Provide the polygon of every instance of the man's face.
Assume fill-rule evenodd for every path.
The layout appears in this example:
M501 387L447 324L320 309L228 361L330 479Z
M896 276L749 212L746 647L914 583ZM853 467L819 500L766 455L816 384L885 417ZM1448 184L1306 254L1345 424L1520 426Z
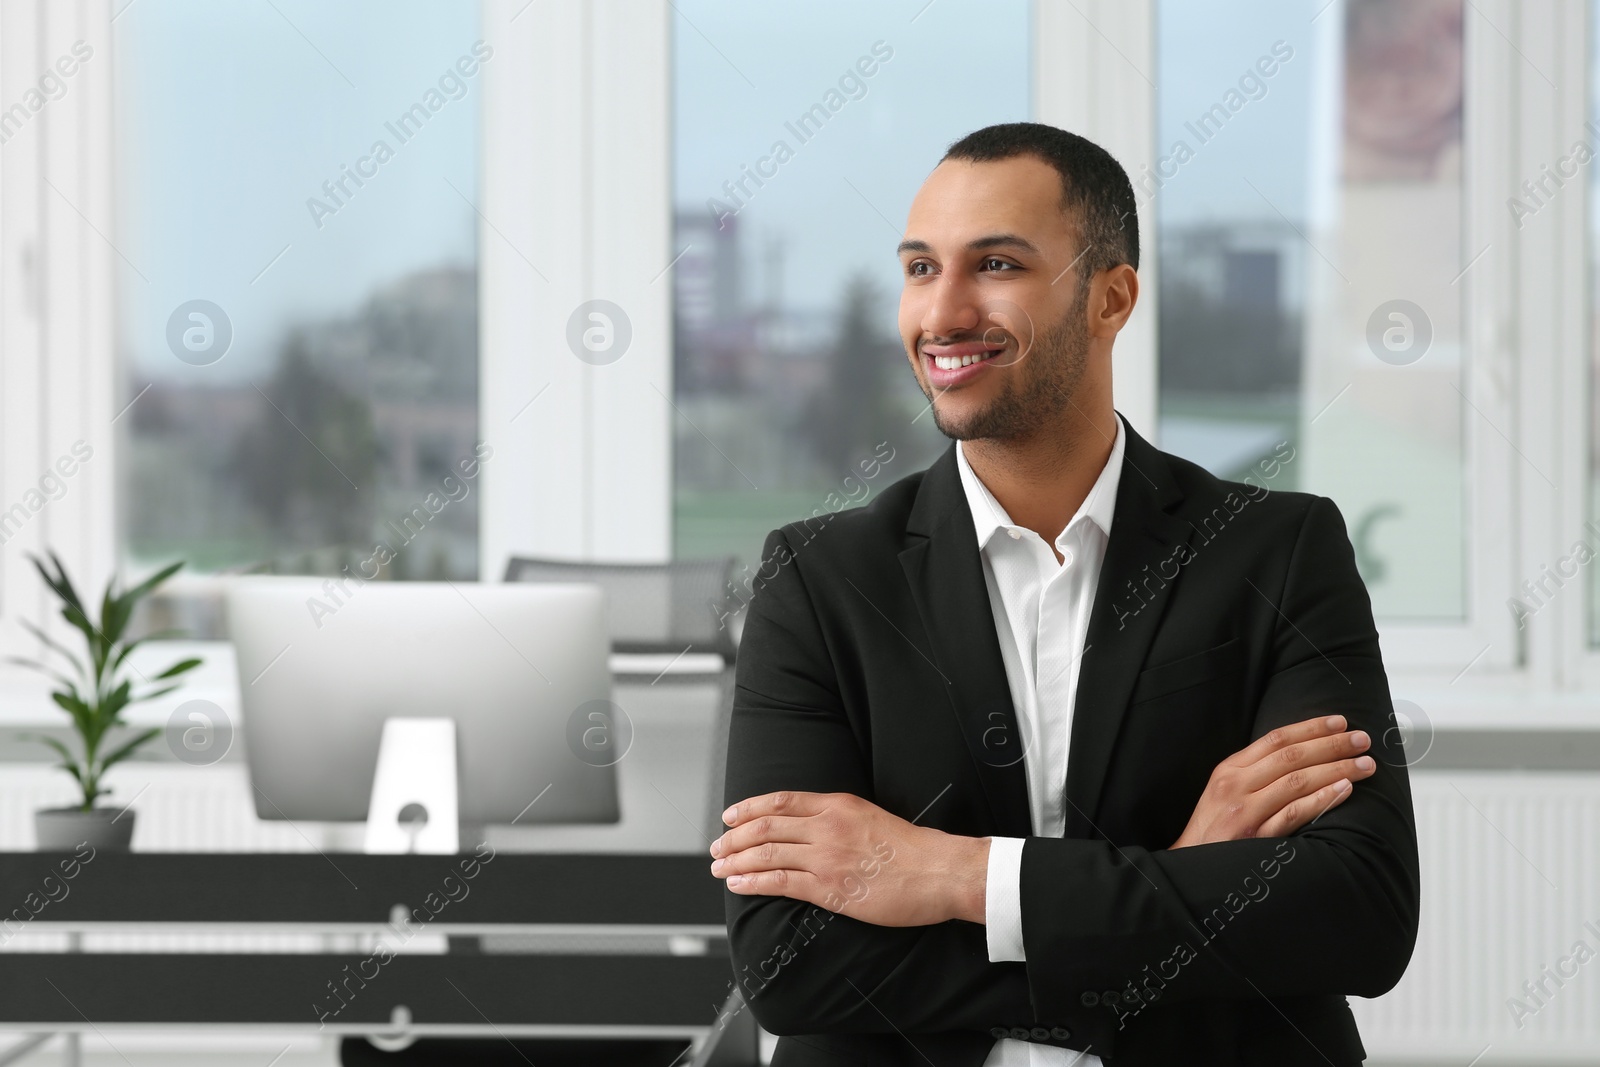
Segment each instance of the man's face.
M958 439L1027 437L1060 416L1071 404L1087 365L1088 336L1085 312L1088 289L1079 285L1077 231L1061 207L1061 177L1052 166L1030 155L989 162L946 160L933 171L913 201L900 254L904 280L899 317L900 333L916 379L933 406L934 422L945 435Z

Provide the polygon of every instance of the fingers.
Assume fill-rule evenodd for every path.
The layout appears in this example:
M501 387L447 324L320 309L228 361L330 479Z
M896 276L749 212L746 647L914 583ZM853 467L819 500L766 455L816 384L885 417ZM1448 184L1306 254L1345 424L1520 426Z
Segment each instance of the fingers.
M749 798L733 805L724 811L722 818L726 825L733 826L760 816L777 814L795 816L813 815L821 811L834 795L829 794L793 791L780 791Z
M711 866L711 873L718 878L777 870L803 870L808 868L807 858L811 847L804 844L767 842L744 850L731 853L714 861Z
M821 883L814 875L802 870L777 869L748 874L731 876L726 883L730 891L740 895L755 895L784 896L821 905L824 898Z
M751 819L728 831L711 843L710 852L713 856L726 857L771 842L804 842L809 840L805 818L787 817L767 815Z
M1303 768L1286 774L1252 797L1252 803L1261 805L1259 809L1269 813L1281 813L1296 804L1344 780L1354 783L1369 777L1375 772L1376 764L1372 757L1364 756ZM1318 812L1313 806L1311 813L1297 825L1302 825ZM1257 836L1271 836L1258 829ZM1269 822L1277 815L1269 815Z
M1279 837L1286 836L1313 822L1327 812L1343 803L1354 792L1350 778L1341 779L1292 802L1264 823L1258 832L1258 837Z
M1240 782L1250 793L1263 790L1282 777L1307 769L1355 757L1371 748L1371 739L1364 731L1356 730L1317 737L1280 747L1240 772Z
M1245 748L1225 762L1240 766L1255 764L1275 752L1295 744L1339 733L1346 729L1346 721L1342 714L1312 718L1274 729Z

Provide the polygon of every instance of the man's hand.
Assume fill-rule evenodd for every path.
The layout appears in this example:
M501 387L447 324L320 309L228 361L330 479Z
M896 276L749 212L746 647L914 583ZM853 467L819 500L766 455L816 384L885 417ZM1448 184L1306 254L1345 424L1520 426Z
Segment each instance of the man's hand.
M1346 719L1338 715L1307 720L1272 731L1216 767L1185 830L1172 849L1213 842L1288 835L1349 798L1355 782L1373 774L1376 765L1371 756L1360 755L1370 746L1370 738L1362 731L1345 732Z
M784 791L742 800L722 816L731 829L711 844L712 874L727 879L728 889L742 895L777 895L807 901L839 914L882 926L923 926L958 918L983 923L989 840L963 837L912 824L853 794Z

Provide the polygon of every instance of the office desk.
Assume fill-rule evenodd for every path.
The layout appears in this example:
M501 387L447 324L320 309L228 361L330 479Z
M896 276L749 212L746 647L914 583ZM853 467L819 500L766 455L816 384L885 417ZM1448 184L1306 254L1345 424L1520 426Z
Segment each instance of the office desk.
M69 881L59 869L68 854L0 853L0 907L3 930L193 932L277 930L371 936L366 951L256 954L158 953L0 953L0 1031L67 1032L248 1026L255 1031L399 1036L592 1036L697 1039L706 1036L733 984L724 938L722 890L701 855L512 854L480 848L477 856L97 853L83 862ZM591 935L601 953L407 952L419 933L465 935L493 933ZM676 935L673 955L602 951L605 937L641 933Z

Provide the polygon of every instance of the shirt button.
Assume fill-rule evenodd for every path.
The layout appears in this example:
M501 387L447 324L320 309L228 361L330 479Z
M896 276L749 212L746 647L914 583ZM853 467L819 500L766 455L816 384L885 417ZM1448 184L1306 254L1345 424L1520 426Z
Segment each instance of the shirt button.
M1010 537L1014 540L1020 540L1021 536L1021 532L1016 529L1010 529L1008 532Z

